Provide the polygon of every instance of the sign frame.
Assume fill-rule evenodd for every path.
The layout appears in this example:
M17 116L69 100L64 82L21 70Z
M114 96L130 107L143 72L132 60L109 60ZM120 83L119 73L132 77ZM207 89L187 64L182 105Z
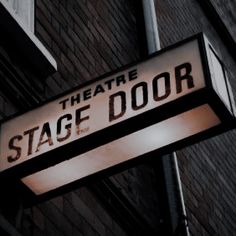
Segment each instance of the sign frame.
M98 178L104 177L118 172L122 170L127 169L154 156L162 155L173 151L221 133L236 127L235 124L233 102L230 97L230 111L225 109L225 105L219 97L214 89L212 82L207 55L205 36L201 33L173 45L167 47L149 56L144 60L140 60L103 75L76 87L45 102L38 105L35 109L45 105L50 102L62 97L70 94L86 86L92 85L93 83L117 73L169 51L194 40L198 41L201 62L206 86L203 88L160 106L147 111L136 116L132 117L74 141L57 148L49 151L19 164L4 171L0 172L0 182L5 179L20 183L24 192L30 197L27 201L30 199L44 200L70 190L76 187L90 183ZM18 179L71 158L92 149L112 141L136 131L164 120L168 118L205 104L206 99L215 112L224 122L217 126L207 130L165 146L159 149L144 154L131 160L129 160L81 179L58 188L52 191L36 196L26 187ZM1 123L3 123L26 112L22 112L3 120ZM229 94L229 87L224 68L224 77L226 86ZM223 67L225 67L219 58L218 58ZM188 97L188 101L186 104L186 97ZM77 149L78 145L82 148ZM142 123L138 122L142 119ZM113 136L111 137L111 132Z

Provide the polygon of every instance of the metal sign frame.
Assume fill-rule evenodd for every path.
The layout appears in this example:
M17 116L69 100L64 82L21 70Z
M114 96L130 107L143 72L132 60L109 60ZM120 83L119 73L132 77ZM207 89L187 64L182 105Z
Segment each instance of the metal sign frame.
M194 40L198 41L205 82L205 88L198 90L153 109L147 111L136 116L132 117L74 141L45 153L27 161L19 164L0 173L0 180L12 180L18 182L20 178L49 167L107 143L144 128L204 104L207 102L217 115L223 122L219 125L194 135L145 154L96 173L36 197L28 188L22 187L27 193L31 200L42 200L62 193L72 189L77 186L83 185L87 183L103 176L108 176L117 172L131 167L145 160L153 154L160 155L170 152L195 143L226 131L235 128L235 121L232 97L230 98L230 109L226 109L224 102L220 99L214 88L209 67L209 61L207 56L206 41L203 34L198 34L177 44L170 46L155 53L148 57L145 61L162 54ZM45 103L41 104L37 108L66 95L100 80L143 62L139 61L128 65L110 73L106 74L77 87L72 90L51 99ZM229 94L229 87L224 68L224 80ZM2 123L22 114L20 113L2 121ZM78 150L78 144L81 148Z

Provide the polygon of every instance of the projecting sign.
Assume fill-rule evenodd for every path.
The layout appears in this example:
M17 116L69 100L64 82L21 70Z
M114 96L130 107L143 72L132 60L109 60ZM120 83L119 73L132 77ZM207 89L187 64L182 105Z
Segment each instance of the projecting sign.
M224 119L230 122L233 118L231 102L228 93L228 89L223 68L208 44L203 41L204 36L200 35L176 46L163 50L144 61L112 74L103 77L80 87L74 91L26 113L11 119L1 124L0 149L0 172L5 173L11 173L15 170L22 180L35 194L39 195L106 169L126 161L172 144L192 136L222 125ZM220 115L216 114L221 109L225 111ZM215 91L220 82L221 87ZM211 98L214 97L214 104Z

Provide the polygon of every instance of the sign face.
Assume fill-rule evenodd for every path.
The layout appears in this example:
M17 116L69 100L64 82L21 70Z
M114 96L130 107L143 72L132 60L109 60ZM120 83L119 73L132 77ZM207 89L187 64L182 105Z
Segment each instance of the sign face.
M210 77L207 81L206 75L213 76L215 70L220 71L220 65L214 57L205 48L202 35L162 51L146 60L110 75L104 76L42 106L2 123L0 129L0 171L4 174L18 167L17 173L22 180L35 194L39 195L106 169L126 161L191 137L209 129L222 125L223 119L231 120L231 114L218 97L223 93L223 98L230 110L230 100L227 94L227 85L224 78L215 77L215 85L219 84L217 81L223 79L220 85L224 87L216 93ZM210 56L213 58L209 69L208 61ZM223 110L220 117L216 114L219 110Z
M137 65L104 79L94 83L36 109L28 112L1 125L0 156L0 170L2 171L19 164L58 147L69 143L73 141L139 114L157 107L204 87L205 85L202 66L199 53L198 42L194 41Z

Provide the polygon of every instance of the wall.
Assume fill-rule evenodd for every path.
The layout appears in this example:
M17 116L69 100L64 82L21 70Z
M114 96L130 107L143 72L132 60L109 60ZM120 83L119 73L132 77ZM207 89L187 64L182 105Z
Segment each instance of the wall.
M181 177L186 205L191 235L234 235L236 231L235 221L236 217L236 207L234 198L236 189L235 167L236 167L234 142L235 144L236 134L234 130L206 141L200 143L181 150L177 152ZM231 57L225 46L210 23L197 1L170 1L156 0L157 8L158 23L162 48L199 32L204 32L213 44L226 65L230 75L230 82L236 94L236 84L235 77L236 69L235 62ZM226 15L230 18L224 17L225 22L230 19L228 26L232 26L233 17L231 20L230 15ZM224 4L223 11L230 6L228 1L223 1L229 4ZM227 13L234 11L228 8ZM230 30L235 31L235 27Z
M235 26L236 22L236 18L234 12L236 8L236 2L234 1L216 0L215 1L211 1L214 6L216 9L218 13L222 19L224 23L227 27L232 36L236 39L236 28Z
M137 59L139 54L136 34L136 20L133 14L133 9L129 6L129 2L120 1L116 3L105 1L73 1L69 2L63 1L51 1L37 1L36 19L37 17L36 28L36 34L41 40L50 50L58 63L59 72L47 79L46 96L50 97L75 86L83 82L115 69L132 61Z

